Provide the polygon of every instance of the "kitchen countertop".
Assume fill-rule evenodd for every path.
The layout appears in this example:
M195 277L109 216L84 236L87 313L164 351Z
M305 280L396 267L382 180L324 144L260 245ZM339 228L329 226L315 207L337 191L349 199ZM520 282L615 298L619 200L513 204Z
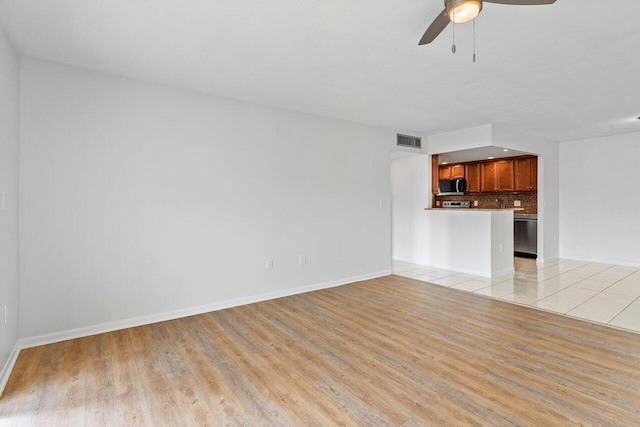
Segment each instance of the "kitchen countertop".
M494 211L524 211L524 208L512 208L494 209L472 208L445 208L440 207L436 208L425 208L425 210L435 210L458 211L481 211L485 212L489 211L493 212ZM514 215L518 215L518 214L514 212Z
M521 214L516 214L515 213L514 218L518 219L531 220L537 220L537 214L527 214L519 213Z

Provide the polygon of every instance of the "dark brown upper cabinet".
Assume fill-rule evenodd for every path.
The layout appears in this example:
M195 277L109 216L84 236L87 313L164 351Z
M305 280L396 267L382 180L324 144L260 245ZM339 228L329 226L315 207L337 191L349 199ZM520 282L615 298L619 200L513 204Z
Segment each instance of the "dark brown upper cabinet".
M537 191L537 157L531 157L527 158L516 158L514 161L514 181L515 179L514 187L516 192L533 192Z
M439 179L461 179L465 178L465 168L464 164L458 164L454 165L444 165L439 167Z
M498 160L495 161L480 163L481 179L481 192L485 193L500 192L514 192L514 160Z
M481 184L480 163L469 163L465 165L465 175L467 183L467 193L477 193L481 192Z

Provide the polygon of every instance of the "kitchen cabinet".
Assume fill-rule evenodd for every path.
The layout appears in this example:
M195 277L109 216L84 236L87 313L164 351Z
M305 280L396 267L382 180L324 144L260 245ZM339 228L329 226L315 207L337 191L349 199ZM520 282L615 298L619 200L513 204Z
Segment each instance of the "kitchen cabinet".
M482 163L480 168L481 172L481 192L485 193L497 191L497 179L496 174L497 166L497 162L488 162L486 163Z
M498 160L480 164L481 180L481 192L485 193L502 192L510 192L514 191L514 160Z
M431 178L431 184L432 194L435 194L434 195L438 193L438 177L439 173L438 162L438 157L440 157L436 154L437 155L432 155L432 161L431 166L432 168L431 173L432 171Z
M514 160L514 187L516 192L530 192L537 191L537 157L531 157L527 158L518 158Z
M458 164L454 165L447 165L439 167L439 179L461 179L465 178L465 166L462 164Z
M467 193L479 193L481 190L481 184L480 163L470 163L465 165L465 175L467 182Z
M493 193L537 193L537 177L538 161L536 156L527 155L523 156L459 163L451 165L436 165L437 161L432 156L432 193L437 194L437 179L460 179L465 178L467 182L467 188L466 193L470 194Z

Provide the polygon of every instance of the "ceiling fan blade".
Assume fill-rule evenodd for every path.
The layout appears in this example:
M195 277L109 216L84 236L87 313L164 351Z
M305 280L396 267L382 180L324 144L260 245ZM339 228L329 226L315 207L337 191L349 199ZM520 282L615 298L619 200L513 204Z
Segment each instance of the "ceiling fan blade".
M557 0L484 0L484 2L489 3L503 4L510 5L540 5L553 4Z
M435 19L428 28L421 39L418 45L422 45L430 43L446 28L450 21L446 14L446 8Z

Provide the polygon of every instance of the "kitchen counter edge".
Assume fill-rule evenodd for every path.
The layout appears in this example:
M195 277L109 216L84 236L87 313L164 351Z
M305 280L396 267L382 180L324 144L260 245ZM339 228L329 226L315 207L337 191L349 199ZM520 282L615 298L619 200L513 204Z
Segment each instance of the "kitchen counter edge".
M502 211L512 211L516 212L525 210L522 208L512 208L496 209L474 208L444 208L438 207L440 208L425 208L425 210L444 211L475 211L490 212L497 211L495 212Z

